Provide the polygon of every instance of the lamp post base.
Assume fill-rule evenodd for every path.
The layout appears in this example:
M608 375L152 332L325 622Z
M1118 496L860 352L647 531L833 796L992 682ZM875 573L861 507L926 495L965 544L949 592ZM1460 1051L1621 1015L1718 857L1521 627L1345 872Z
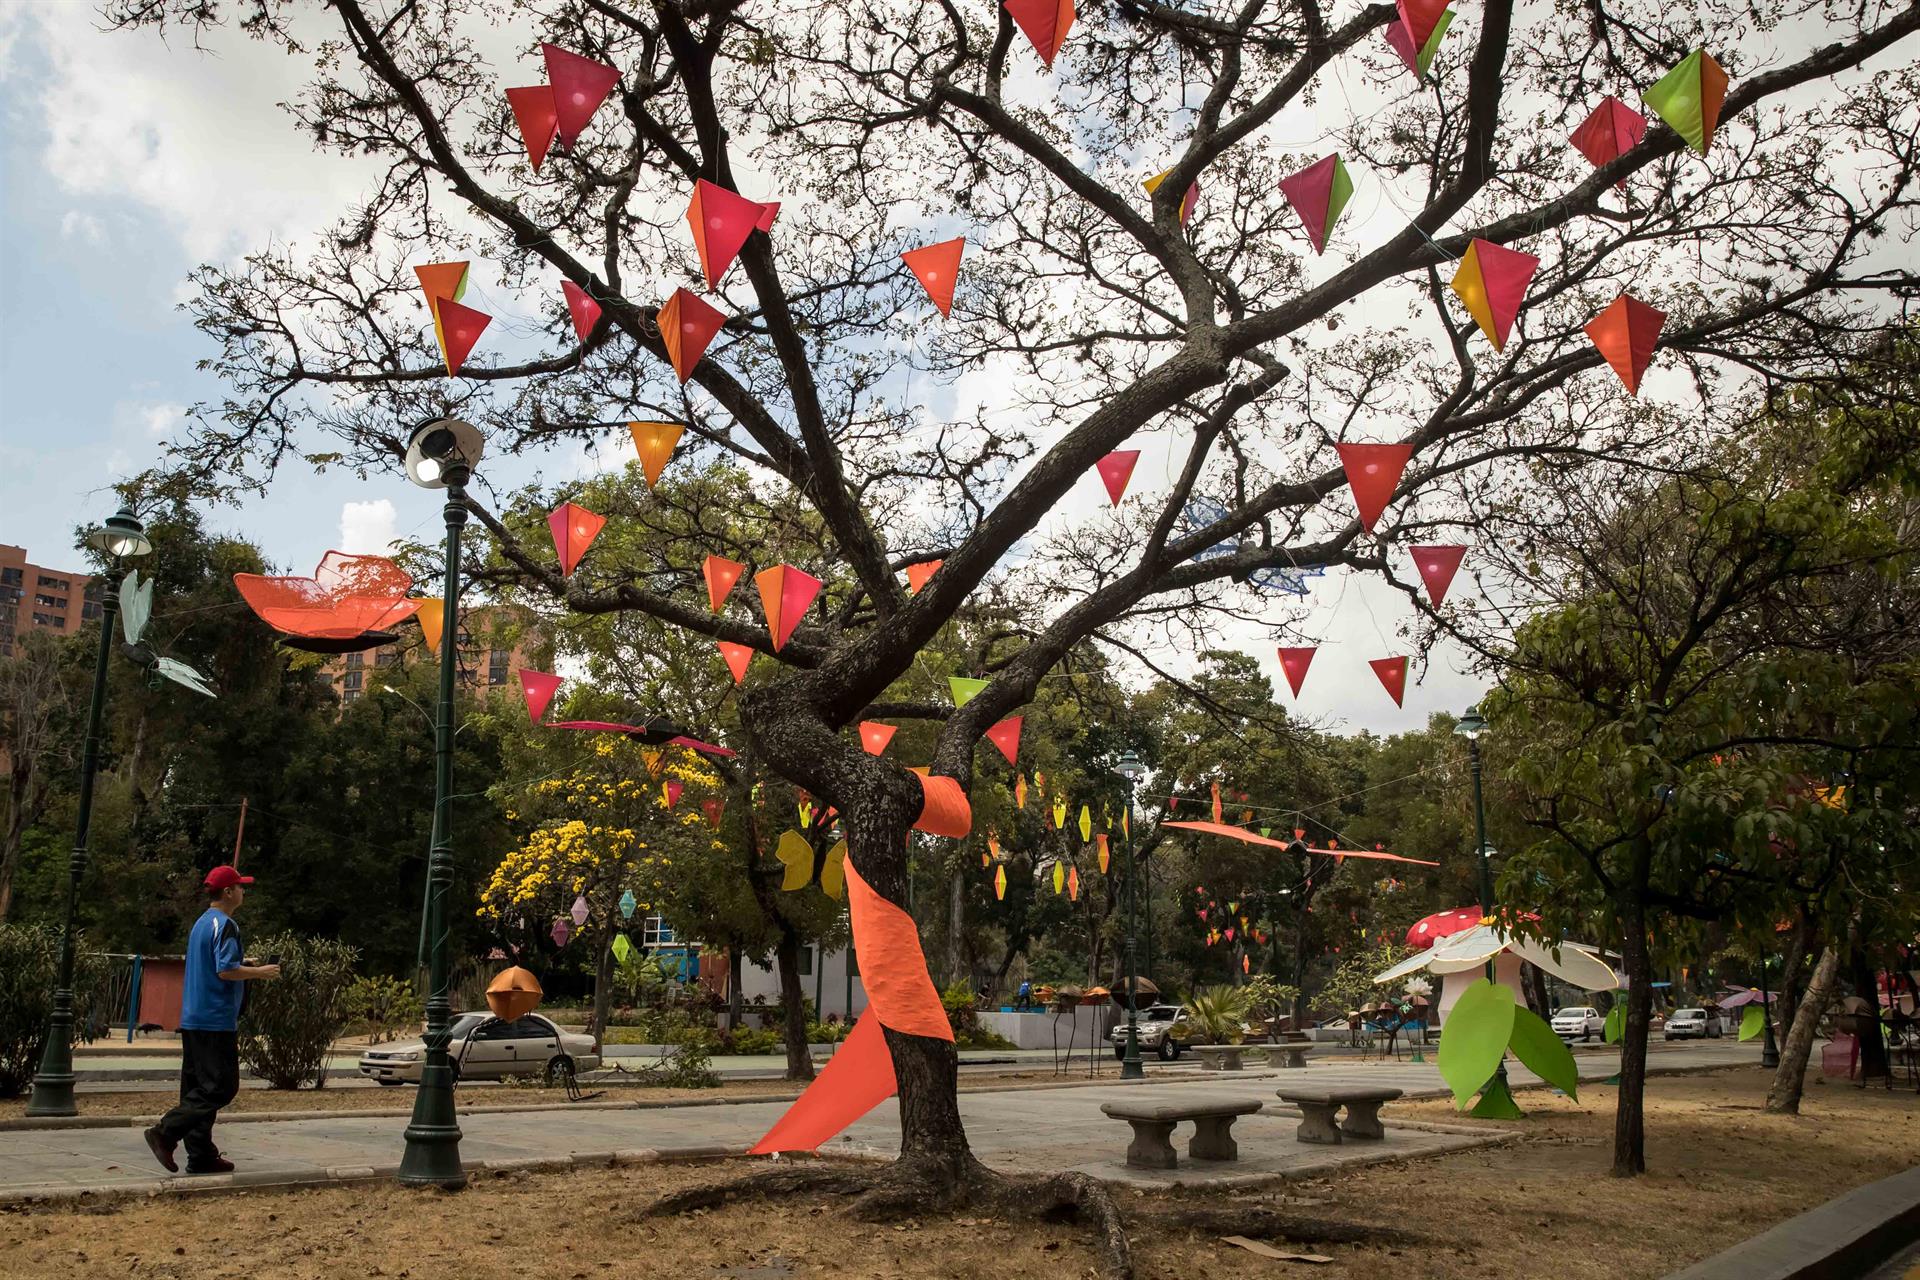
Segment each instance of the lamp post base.
M49 1074L44 1069L33 1078L30 1099L24 1113L28 1117L70 1117L78 1114L74 1091L75 1077L70 1071L63 1074Z
M464 1188L468 1180L460 1158L461 1131L457 1122L450 1069L447 1065L429 1063L423 1072L412 1119L404 1134L406 1144L397 1179L404 1185L456 1190Z
M30 1098L24 1114L28 1117L70 1117L78 1114L74 1089L76 1079L72 1067L71 1033L73 1022L69 997L64 991L56 993L55 1010L50 1020L48 1034L37 1073L33 1078Z
M1121 1066L1120 1078L1124 1080L1135 1080L1144 1079L1144 1067L1142 1061L1135 1056L1123 1059Z

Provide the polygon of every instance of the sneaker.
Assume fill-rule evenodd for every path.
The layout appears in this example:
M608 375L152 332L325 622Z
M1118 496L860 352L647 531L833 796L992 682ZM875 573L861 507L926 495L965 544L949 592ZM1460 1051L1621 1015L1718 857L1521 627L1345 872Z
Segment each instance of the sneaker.
M145 1142L160 1165L170 1173L178 1173L179 1169L174 1153L177 1144L165 1138L158 1125L144 1130Z
M235 1168L234 1163L222 1157L217 1156L203 1164L197 1165L190 1163L186 1171L190 1175L201 1175L231 1173Z

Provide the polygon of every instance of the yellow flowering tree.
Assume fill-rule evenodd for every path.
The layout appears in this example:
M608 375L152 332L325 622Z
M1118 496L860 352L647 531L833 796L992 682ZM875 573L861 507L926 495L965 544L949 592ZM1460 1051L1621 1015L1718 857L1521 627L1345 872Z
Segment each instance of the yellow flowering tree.
M681 868L724 849L703 811L703 801L721 795L721 779L696 754L680 748L648 748L612 735L597 735L577 762L560 775L531 782L519 791L519 821L533 824L522 842L499 861L481 897L478 913L523 944L565 922L566 945L587 947L595 972L591 1032L598 1037L604 1030L611 990L615 941L629 924L619 905L628 892L635 898L632 920L640 920L668 896ZM576 904L584 904L585 918L575 922Z

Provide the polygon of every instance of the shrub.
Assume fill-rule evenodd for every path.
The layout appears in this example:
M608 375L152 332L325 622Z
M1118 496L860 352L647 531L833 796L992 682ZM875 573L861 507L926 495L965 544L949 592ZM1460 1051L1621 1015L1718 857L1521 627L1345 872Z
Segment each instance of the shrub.
M1251 996L1246 989L1218 984L1196 992L1184 1007L1193 1026L1196 1035L1213 1044L1238 1044L1244 1039L1243 1025L1252 1008Z
M694 1038L680 1044L656 1065L646 1069L640 1075L640 1084L653 1087L694 1088L713 1088L720 1084L719 1076L711 1069L711 1049L704 1039Z
M326 1051L347 1023L346 995L353 982L356 948L332 940L283 934L257 941L252 948L254 956L279 956L282 968L278 979L250 983L239 1027L240 1062L277 1089L296 1089L310 1080L316 1088L324 1087Z
M954 982L941 992L941 1003L946 1013L957 1042L978 1029L977 998L969 983L963 979Z
M824 1044L837 1043L844 1039L850 1029L848 1025L837 1020L827 1022L809 1021L807 1032L809 1043L816 1044Z
M750 1029L742 1027L723 1040L723 1051L730 1054L747 1055L771 1054L784 1052L784 1041L780 1032L769 1028Z
M1011 1050L1017 1047L1012 1041L985 1027L975 1026L963 1033L956 1032L956 1049L1002 1049Z
M25 1091L37 1069L44 1047L58 965L59 933L50 927L0 924L0 1098L14 1097ZM76 955L74 977L74 1043L80 1043L104 984L106 965L100 956L81 952Z
M394 1039L400 1032L418 1030L424 1019L423 1002L411 984L385 975L373 975L356 979L343 995L344 1011L350 1033L368 1035L373 1043Z

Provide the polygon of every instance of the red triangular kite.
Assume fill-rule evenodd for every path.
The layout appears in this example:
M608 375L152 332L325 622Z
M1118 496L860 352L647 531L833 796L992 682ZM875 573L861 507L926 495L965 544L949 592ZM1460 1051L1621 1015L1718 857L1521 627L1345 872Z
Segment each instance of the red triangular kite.
M1590 339L1619 376L1631 394L1637 396L1643 374L1649 365L1666 318L1665 313L1624 293L1584 327Z
M1602 167L1630 150L1642 140L1647 128L1647 120L1614 96L1608 95L1573 133L1569 140L1593 166Z
M521 685L531 722L536 725L540 724L562 680L556 675L521 668L519 672Z
M908 582L910 596L919 592L943 564L943 560L938 559L907 565L904 569Z
M686 214L708 289L713 291L737 257L751 233L758 229L767 207L703 178L698 180Z
M663 797L669 810L673 810L684 790L684 784L676 780L669 779L663 783Z
M1396 490L1412 453L1410 444L1356 443L1340 443L1335 446L1350 485L1363 528L1370 533Z
M604 517L571 502L563 504L550 513L548 523L564 575L570 575L606 522Z
M1076 17L1074 0L1005 0L1005 9L1029 40L1046 66L1050 69Z
M1370 665L1383 686L1398 706L1403 706L1408 660L1405 656L1370 660Z
M1471 242L1450 284L1478 326L1498 351L1503 350L1524 299L1527 287L1539 266L1539 257L1476 238Z
M506 95L533 169L537 174L555 138L557 130L557 111L552 86L543 84L535 86L507 89Z
M456 376L492 317L447 298L440 298L432 301L435 327L449 376Z
M1296 698L1300 696L1301 688L1312 660L1316 652L1317 646L1300 647L1279 647L1277 651L1286 678Z
M863 750L872 755L882 755L897 730L897 726L871 721L862 721L859 726Z
M1140 450L1117 450L1105 456L1096 463L1096 469L1110 497L1112 504L1116 506L1121 502L1133 471L1140 455Z
M562 286L572 322L580 342L584 343L602 314L602 309L580 286L571 281L564 281Z
M1410 549L1416 568L1428 590L1433 604L1436 608L1442 604L1467 548L1462 545L1415 544Z
M703 562L702 570L708 590L711 610L716 613L720 612L727 597L746 568L745 564L715 555L708 555Z
M998 749L1011 766L1016 763L1023 722L1023 716L1011 716L987 729L985 735Z
M1425 47L1447 6L1447 0L1395 0L1401 23L1409 36L1412 47L1417 50Z
M737 685L743 681L755 651L749 646L722 641L715 641Z
M958 269L965 243L963 237L903 252L901 256L943 316L950 316Z
M617 69L550 44L542 44L542 52L545 59L556 113L556 134L563 147L570 148L599 106L618 83L619 75Z
M822 580L784 563L762 571L754 578L760 594L775 653L783 647L822 588Z
M671 363L680 382L686 383L726 319L721 313L684 288L677 288L657 314L657 324Z

